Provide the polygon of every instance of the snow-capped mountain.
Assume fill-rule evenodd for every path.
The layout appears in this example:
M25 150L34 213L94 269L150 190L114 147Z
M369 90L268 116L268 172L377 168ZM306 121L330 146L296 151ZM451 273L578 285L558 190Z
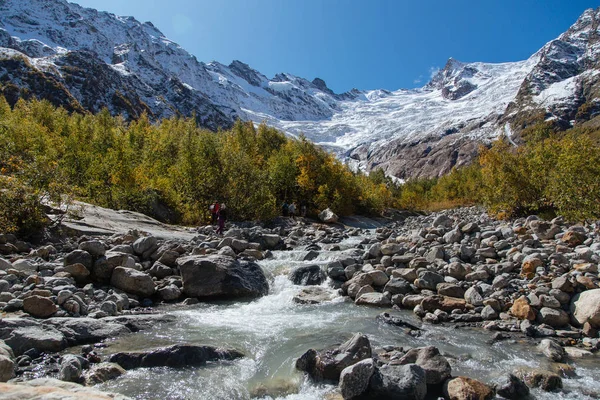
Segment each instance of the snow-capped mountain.
M500 64L464 63L452 59L422 89L390 91L385 90L353 91L342 94L334 94L320 78L309 80L283 73L270 79L240 61L225 65L215 62L205 64L168 39L150 23L81 7L63 0L0 0L0 91L13 103L18 97L37 96L74 111L89 110L95 112L104 107L127 118L135 118L145 111L154 119L195 113L199 123L212 129L230 126L237 118L259 122L264 121L293 135L303 134L310 139L336 151L366 170L378 166L399 178L437 175L470 161L477 152L477 144L503 134L516 135L536 115L555 119L566 126L575 121L589 119L598 112L598 26L600 10L587 10L569 30L524 61Z

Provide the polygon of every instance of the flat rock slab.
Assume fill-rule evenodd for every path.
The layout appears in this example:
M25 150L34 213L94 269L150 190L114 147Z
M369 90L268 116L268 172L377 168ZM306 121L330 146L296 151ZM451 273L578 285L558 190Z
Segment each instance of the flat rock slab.
M145 352L125 352L113 354L109 358L109 362L118 364L125 369L131 369L145 367L156 367L163 366L175 368L180 368L190 366L200 366L205 364L210 361L233 360L244 356L241 352L231 349L224 349L207 346L185 345L179 345L157 349Z
M74 400L129 400L130 398L119 394L103 392L77 384L49 378L43 378L15 384L0 383L0 391L2 400L37 400L41 399Z
M162 223L141 213L123 210L113 210L81 202L74 202L79 215L83 218L77 219L65 219L62 223L63 226L73 231L79 235L111 235L117 233L125 233L133 229L146 232L157 238L166 239L184 240L189 241L197 234L194 232L183 228Z

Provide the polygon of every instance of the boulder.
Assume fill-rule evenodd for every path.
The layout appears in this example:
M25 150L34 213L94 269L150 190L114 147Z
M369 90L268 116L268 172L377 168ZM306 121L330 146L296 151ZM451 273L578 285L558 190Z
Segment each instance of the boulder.
M239 261L233 258L219 255L211 255L205 256L196 255L179 258L177 261L183 280L183 293L189 297L226 298L253 298L262 296L267 294L269 288L267 280L260 266L256 263Z
M402 278L397 278L393 277L385 284L383 291L388 292L393 295L398 294L406 295L412 293L413 290L409 282Z
M70 400L74 399L107 400L130 400L131 398L124 396L120 394L103 392L71 382L66 382L51 378L39 378L23 382L19 382L15 384L0 383L0 391L5 399L35 400L42 399L55 399Z
M524 381L529 387L536 388L538 387L545 391L553 391L563 387L562 379L555 373L541 369L521 367L515 373L515 375Z
M152 265L152 267L147 271L151 276L155 277L160 280L168 276L173 275L173 271L169 266L162 264L159 260Z
M135 260L128 254L119 252L109 251L103 256L98 258L94 263L92 272L95 279L102 283L109 283L111 279L113 271L115 268L120 266L132 268L135 264Z
M343 369L340 376L339 386L343 399L353 399L363 394L367 390L371 378L375 370L375 364L372 358L367 358Z
M574 247L575 247L582 244L587 238L587 237L584 233L574 230L570 230L566 232L565 232L561 239L561 241L569 246Z
M68 266L74 264L82 264L87 269L91 271L93 264L93 259L92 255L88 252L84 250L79 249L73 251L65 256L64 261L64 266Z
M148 297L155 293L156 288L154 282L149 274L131 268L121 267L116 267L113 271L110 281L111 285L128 293L130 293L144 297Z
M138 239L133 243L133 247L134 253L140 256L147 254L151 251L157 249L157 241L156 237L152 236L148 236L146 237L142 237Z
M539 311L537 317L540 323L544 323L554 328L560 328L565 326L569 324L569 316L566 312L561 309L558 309L546 307L542 307Z
M382 293L374 292L368 293L363 293L358 297L356 299L355 303L358 305L363 305L383 307L387 307L391 306L391 302L389 298Z
M436 290L437 284L444 282L444 277L434 272L428 271L420 273L418 279L415 280L414 283L418 288L423 289Z
M85 383L89 386L98 384L112 380L117 378L125 374L126 370L116 363L111 363L106 362L94 365L85 375Z
M444 282L437 285L436 289L439 295L457 298L464 298L465 294L465 290L457 284L449 283Z
M58 311L58 307L55 304L50 298L35 295L27 297L23 301L23 310L32 316L38 318L46 318Z
M72 354L68 354L63 357L61 361L59 375L59 379L63 381L74 382L80 382L82 379L82 374L83 368L82 363L79 357Z
M515 301L510 309L511 314L517 318L521 320L528 320L532 321L536 319L536 315L534 309L529 303L529 301L526 296L522 296Z
M5 355L0 355L0 382L6 382L11 379L15 376L15 365L14 360L9 357Z
M79 244L79 249L87 252L93 256L98 257L103 256L106 252L105 244L98 240L91 240L89 241L84 241Z
M176 300L180 297L181 297L182 292L181 292L180 288L173 284L171 284L166 286L159 289L158 292L161 298L165 301L172 301Z
M451 367L446 358L441 355L436 347L432 346L410 349L402 358L395 362L402 365L407 364L415 364L421 367L425 371L426 381L428 385L436 385L441 384L451 377Z
M180 344L172 346L144 352L123 352L114 354L110 356L108 361L117 364L126 370L138 368L164 367L179 368L205 365L208 361L233 360L245 356L237 350L218 348L207 346L186 345Z
M585 291L574 296L571 301L570 310L573 318L573 322L582 327L587 321L593 328L600 329L600 289L593 289Z
M3 333L3 338L6 344L10 346L16 356L20 356L26 351L33 348L43 352L58 352L67 347L67 341L64 335L53 327L47 326L43 327L38 324L34 325L10 328L10 333ZM6 326L3 320L3 325Z
M324 288L316 286L317 287L308 287L304 288L297 294L293 298L293 302L301 304L317 304L328 301L331 301L333 297L331 292Z
M392 365L386 364L376 370L371 377L368 394L370 398L414 400L423 400L427 393L427 386L425 372L422 368L415 364L399 365Z
M299 285L320 285L326 278L325 274L319 265L310 265L308 266L302 266L296 269L289 274L289 278L294 284Z
M454 400L490 400L495 397L494 390L489 386L477 380L466 377L460 376L447 381L444 386L444 394L447 399Z
M430 296L425 298L420 302L421 306L425 312L433 312L438 309L449 313L456 309L463 311L467 310L468 308L466 301L463 299L459 299L450 297L440 296Z
M526 384L523 381L513 374L509 373L500 378L497 382L496 386L496 390L497 394L507 399L512 400L520 400L528 398L530 391Z
M35 274L37 271L37 265L30 260L22 259L21 259L14 261L12 264L12 268L20 272L24 273L28 275Z
M562 362L564 359L566 354L564 348L557 342L551 339L543 339L538 346L538 349L548 358L556 362Z
M75 345L93 343L109 338L115 337L136 331L141 327L131 325L134 329L130 329L124 324L118 323L113 321L109 318L96 319L92 318L71 318L57 317L46 320L45 324L52 327L56 330L60 332L70 345Z
M307 373L314 379L318 381L327 380L338 381L342 370L356 363L365 359L371 358L372 352L369 340L367 336L357 333L349 340L338 347L335 347L318 352L313 349L309 350L300 357L296 362L296 368Z
M473 286L466 290L464 294L464 299L470 304L474 306L479 306L483 305L483 300L484 300L477 288Z
M331 209L327 208L319 213L318 216L321 221L325 223L337 223L339 219L339 218Z

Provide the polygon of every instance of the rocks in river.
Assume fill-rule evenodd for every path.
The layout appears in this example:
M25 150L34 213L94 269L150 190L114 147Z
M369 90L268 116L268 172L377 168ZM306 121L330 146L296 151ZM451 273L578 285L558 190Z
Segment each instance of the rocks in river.
M505 375L498 380L496 384L496 393L504 398L511 400L520 400L528 398L530 391L528 386L519 378L515 375L510 373Z
M289 278L294 284L299 285L320 285L326 278L324 273L319 265L309 265L297 268L289 274Z
M235 258L217 255L210 255L206 256L193 256L181 257L177 261L182 277L184 294L190 297L229 298L253 298L262 296L267 294L269 286L265 276L260 266L252 262L240 261Z
M125 374L126 370L119 365L115 363L104 362L104 363L95 364L92 368L85 372L84 378L86 385L90 386L106 382L117 378Z
M309 350L296 361L296 368L307 373L314 379L318 381L327 380L338 381L341 373L345 368L358 362L371 357L371 346L368 338L364 335L357 333L349 340L340 346L318 352L312 349Z
M411 349L402 357L395 362L398 364L415 364L419 366L424 370L426 381L428 385L438 385L444 383L451 375L451 368L446 358L441 355L436 347L432 346L427 347Z
M427 393L427 387L425 371L416 364L398 365L394 365L386 364L376 370L371 377L368 394L373 398L391 399L393 398L411 400L423 400Z
M333 298L332 294L329 290L322 287L317 286L315 287L307 287L300 290L300 292L293 297L293 302L301 304L317 304L329 301Z
M553 361L558 362L562 362L564 359L566 354L564 348L557 342L551 339L543 339L540 343L538 347L541 352L547 357Z
M375 364L372 358L369 358L358 362L343 369L340 375L339 386L343 399L353 399L363 394L367 390L372 376L375 370Z
M232 360L245 356L241 352L231 349L225 349L208 346L185 345L181 344L145 352L125 352L113 354L109 358L109 362L117 364L126 369L157 367L164 366L174 368L179 368L204 365L209 361Z
M541 369L529 368L521 367L514 374L521 379L530 387L535 388L539 388L545 391L554 391L563 387L563 385L561 377L555 373Z
M74 382L82 382L83 363L88 361L82 357L71 354L66 354L62 359L60 366L59 379L63 381Z
M484 400L490 400L494 398L495 394L493 388L477 380L466 377L460 376L447 381L444 386L444 396L449 399L454 400L469 400L473 399Z

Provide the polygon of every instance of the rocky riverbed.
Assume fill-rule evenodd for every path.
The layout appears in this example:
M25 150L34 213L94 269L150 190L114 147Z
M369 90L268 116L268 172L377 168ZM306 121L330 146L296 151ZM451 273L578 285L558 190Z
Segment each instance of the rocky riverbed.
M161 236L159 231L132 230L113 234L92 230L86 235L54 238L35 246L8 235L0 235L0 306L3 312L0 322L0 381L9 381L0 388L10 398L39 398L40 387L53 387L65 396L88 385L106 391L96 396L129 396L137 398L439 398L523 398L528 393L541 398L597 398L600 394L600 369L595 366L600 320L599 282L600 240L595 225L571 225L559 218L547 222L534 216L512 221L496 221L479 208L465 208L421 216L399 213L396 220L370 230L362 220L354 228L337 223L334 215L324 214L330 224L287 219L270 226L234 225L220 238L210 226Z

